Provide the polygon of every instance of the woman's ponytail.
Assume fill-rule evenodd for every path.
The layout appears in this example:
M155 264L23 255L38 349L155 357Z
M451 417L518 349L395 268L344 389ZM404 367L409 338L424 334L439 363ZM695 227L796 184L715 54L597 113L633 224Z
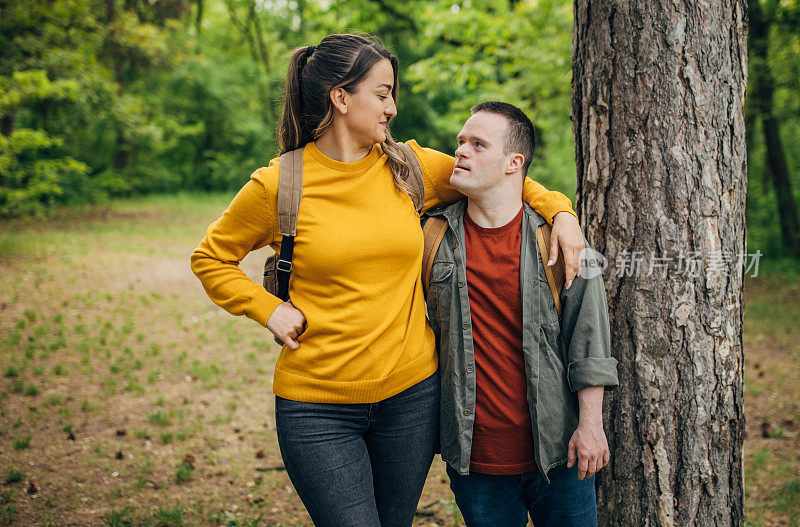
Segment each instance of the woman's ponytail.
M314 45L297 48L293 53L288 67L283 108L276 132L277 140L281 154L298 148L304 144L304 136L301 118L302 113L302 74L309 57L313 53Z

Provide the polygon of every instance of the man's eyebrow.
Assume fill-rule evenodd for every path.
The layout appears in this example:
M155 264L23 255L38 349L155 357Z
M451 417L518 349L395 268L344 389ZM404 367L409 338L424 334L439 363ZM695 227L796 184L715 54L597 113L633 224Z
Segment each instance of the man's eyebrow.
M487 139L481 136L475 135L467 135L459 133L456 139L459 140L466 140L477 141L489 144L491 142Z
M378 89L385 88L389 90L390 92L393 88L392 85L384 83L380 85L379 85Z

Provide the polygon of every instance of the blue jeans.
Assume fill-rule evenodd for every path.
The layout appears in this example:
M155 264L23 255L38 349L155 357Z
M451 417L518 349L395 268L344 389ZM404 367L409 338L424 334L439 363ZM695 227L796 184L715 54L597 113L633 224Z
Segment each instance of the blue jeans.
M448 466L447 471L457 504L468 527L494 526L523 527L527 524L529 512L535 527L597 527L597 515L594 476L583 480L577 480L578 464L570 469L563 465L554 468L547 474L551 481L549 485L538 470L519 475L501 476L480 474L472 472L466 476L462 476Z
M395 396L379 402L367 404L335 404L298 402L276 397L276 427L281 454L290 479L316 526L354 527L359 526L410 526L438 443L440 382L438 372Z

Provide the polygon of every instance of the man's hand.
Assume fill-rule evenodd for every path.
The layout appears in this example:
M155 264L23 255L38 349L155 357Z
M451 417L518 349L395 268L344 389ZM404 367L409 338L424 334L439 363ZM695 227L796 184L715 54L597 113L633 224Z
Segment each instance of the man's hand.
M568 212L559 212L554 218L553 225L551 233L548 266L554 265L557 259L559 245L564 256L565 268L565 288L569 289L570 285L579 272L581 263L579 260L581 252L585 247L585 241L578 221L575 216Z
M278 305L266 323L266 327L279 339L289 346L289 348L295 350L299 348L298 337L305 331L306 320L302 312L297 309L289 300Z
M578 480L590 477L608 464L610 456L609 449L603 426L602 406L604 386L591 386L578 391L579 411L579 424L568 445L568 460L567 467L571 469L578 461Z
M601 421L596 424L579 424L569 443L567 468L571 468L578 462L578 479L582 480L590 477L608 464L610 456L609 449Z

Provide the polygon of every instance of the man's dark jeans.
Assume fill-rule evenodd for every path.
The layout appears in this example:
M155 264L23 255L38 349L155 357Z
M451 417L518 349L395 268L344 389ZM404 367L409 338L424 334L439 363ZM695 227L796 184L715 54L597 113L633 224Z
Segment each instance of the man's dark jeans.
M540 472L536 471L519 475L507 476L485 475L472 472L467 476L462 476L448 466L447 471L457 504L468 527L518 526L523 527L527 524L529 512L535 527L597 527L597 513L594 483L594 476L583 480L577 480L578 468L577 464L569 470L563 465L552 469L548 474L552 484L547 484Z
M276 397L276 425L279 444L284 463L293 484L316 526L354 527L359 526L410 526L438 443L440 381L438 373L388 399L370 404L335 404L298 402Z

